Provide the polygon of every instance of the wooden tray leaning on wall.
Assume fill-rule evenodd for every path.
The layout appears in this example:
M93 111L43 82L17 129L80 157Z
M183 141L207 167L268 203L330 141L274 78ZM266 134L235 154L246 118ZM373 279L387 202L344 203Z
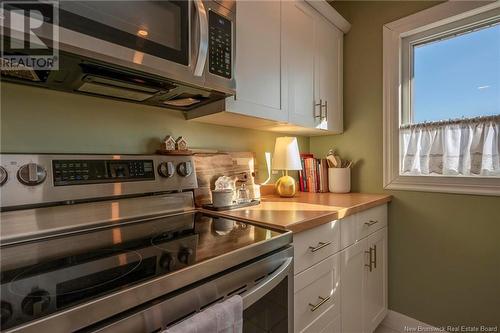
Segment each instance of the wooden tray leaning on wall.
M215 181L221 176L233 176L237 177L237 185L245 183L249 186L254 184L255 176L255 154L252 152L220 152L216 153L196 153L193 155L195 164L198 184L198 188L194 190L195 200L196 205L212 204L211 191L215 186Z

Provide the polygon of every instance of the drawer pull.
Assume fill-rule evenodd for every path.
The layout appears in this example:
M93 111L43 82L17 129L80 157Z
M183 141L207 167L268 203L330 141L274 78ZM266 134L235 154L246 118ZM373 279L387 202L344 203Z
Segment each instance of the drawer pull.
M319 242L317 246L316 247L310 246L309 247L309 248L311 252L315 252L331 244L331 242Z
M363 223L368 226L370 226L374 225L378 223L378 220L371 220L368 222Z
M330 300L330 296L326 297L326 298L319 296L318 295L318 299L321 300L316 304L309 303L310 308L311 312L313 312L315 311L325 303L329 301Z

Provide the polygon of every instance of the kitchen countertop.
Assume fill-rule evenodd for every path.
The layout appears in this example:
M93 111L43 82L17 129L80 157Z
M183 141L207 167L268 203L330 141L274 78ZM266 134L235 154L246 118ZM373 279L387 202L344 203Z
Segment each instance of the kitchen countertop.
M201 210L206 213L236 219L283 230L289 230L295 232L300 232L334 220L348 216L359 212L392 201L392 195L378 194L350 193L345 194L327 193L317 193L299 192L294 198L282 198L276 195L263 196L259 205L232 210L222 211Z

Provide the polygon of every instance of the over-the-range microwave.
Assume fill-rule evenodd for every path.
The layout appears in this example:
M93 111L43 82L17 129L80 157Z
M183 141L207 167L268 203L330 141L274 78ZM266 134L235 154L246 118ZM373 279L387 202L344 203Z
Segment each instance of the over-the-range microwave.
M57 24L59 33L59 70L29 70L22 73L2 70L2 80L128 101L177 109L185 111L219 101L218 105L226 97L235 93L234 71L234 61L236 1L171 0L155 1L146 0L138 1L127 0L109 1L59 1L58 22L50 22L50 16L36 34L43 40L49 38L50 23ZM8 43L16 35L4 14L4 43ZM12 11L23 6L22 1L17 5L10 1L5 9Z

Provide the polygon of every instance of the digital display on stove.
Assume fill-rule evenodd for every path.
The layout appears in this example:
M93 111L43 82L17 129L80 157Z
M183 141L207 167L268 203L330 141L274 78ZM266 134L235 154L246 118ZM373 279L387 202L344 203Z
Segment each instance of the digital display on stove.
M123 182L125 181L154 180L155 178L153 160L52 160L54 184L56 186L87 184Z

